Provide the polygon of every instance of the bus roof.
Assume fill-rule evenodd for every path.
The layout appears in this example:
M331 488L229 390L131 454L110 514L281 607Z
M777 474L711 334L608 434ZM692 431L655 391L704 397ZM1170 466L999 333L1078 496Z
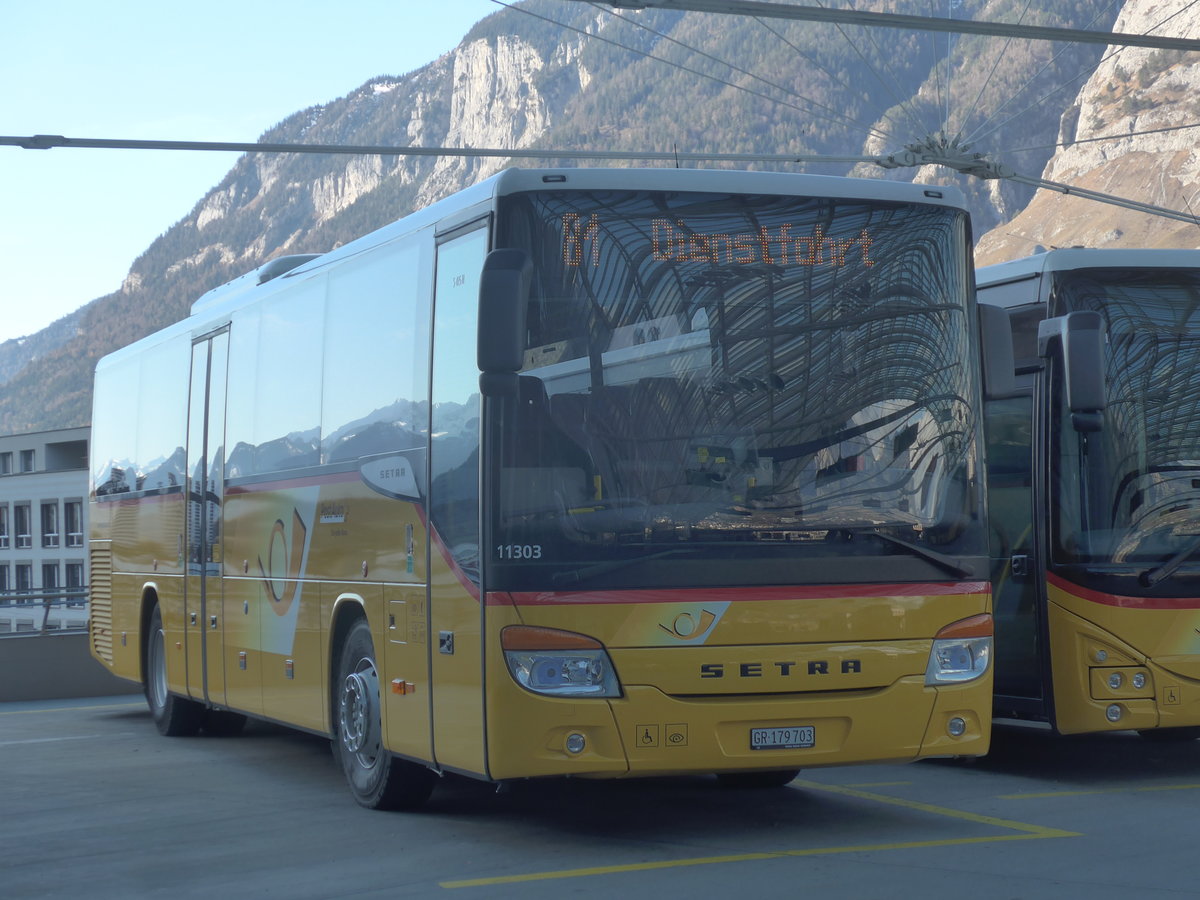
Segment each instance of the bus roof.
M1064 248L1041 252L1021 259L980 267L976 272L977 287L988 287L1004 283L1032 278L1051 272L1095 268L1200 268L1200 250L1175 249L1105 248Z
M965 209L965 202L958 188L946 186L931 187L914 183L803 174L698 169L610 168L538 169L509 168L334 250L283 270L298 276L434 223L443 223L440 230L451 230L474 215L475 206L509 194L545 190L628 190L764 194L933 204ZM274 260L202 295L191 307L192 314L252 289L270 279L274 274L267 271L280 260Z

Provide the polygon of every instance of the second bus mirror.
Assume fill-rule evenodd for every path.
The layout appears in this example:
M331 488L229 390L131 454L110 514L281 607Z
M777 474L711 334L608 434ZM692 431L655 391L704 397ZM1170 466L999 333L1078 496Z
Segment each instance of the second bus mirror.
M1010 320L1006 310L996 306L980 303L978 307L983 365L982 370L985 398L990 400L1011 396L1015 390L1015 374L1013 343Z
M529 255L523 250L506 248L490 251L484 263L480 284L477 355L478 368L485 374L516 374L523 367L526 336L526 312L533 275L533 266Z
M1073 425L1077 431L1100 431L1106 400L1105 377L1105 336L1103 318L1099 313L1092 311L1076 311L1063 316L1045 320L1039 326L1039 356L1048 357L1054 344L1059 344L1063 368L1067 407L1071 413Z

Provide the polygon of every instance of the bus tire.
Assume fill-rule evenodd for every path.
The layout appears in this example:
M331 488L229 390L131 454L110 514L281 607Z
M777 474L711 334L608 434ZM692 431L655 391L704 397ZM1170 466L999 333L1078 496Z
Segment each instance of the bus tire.
M145 647L145 658L144 692L157 729L163 736L192 736L198 733L204 721L205 709L201 704L170 692L167 683L165 640L160 607L156 602L150 617Z
M721 788L734 789L756 789L784 787L793 781L799 774L800 769L790 769L786 770L769 770L750 772L728 773L718 773L717 778Z
M335 705L335 750L353 796L360 805L372 809L412 809L420 806L430 797L436 778L435 773L424 766L395 757L382 746L381 692L370 630L365 620L359 619L347 631L339 657Z
M1200 738L1200 727L1191 726L1187 727L1161 728L1142 730L1138 731L1139 736L1148 741L1162 743L1186 742Z

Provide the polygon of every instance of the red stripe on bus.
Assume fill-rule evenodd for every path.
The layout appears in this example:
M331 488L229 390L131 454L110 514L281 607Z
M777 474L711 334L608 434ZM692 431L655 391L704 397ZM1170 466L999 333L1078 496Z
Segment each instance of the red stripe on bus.
M1124 608L1167 610L1200 609L1200 597L1137 597L1113 594L1082 587L1052 573L1046 573L1047 580L1050 585L1083 600L1101 605Z
M488 592L488 605L507 605L511 602L519 606L586 604L641 604L695 602L748 602L865 597L915 597L953 595L990 595L991 587L989 582L779 586L751 587L647 589L547 592Z

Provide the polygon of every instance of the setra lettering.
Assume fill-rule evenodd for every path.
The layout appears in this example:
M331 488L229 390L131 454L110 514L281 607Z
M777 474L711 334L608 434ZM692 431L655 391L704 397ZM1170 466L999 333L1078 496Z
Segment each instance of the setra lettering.
M706 663L699 666L699 674L701 678L725 678L728 672L735 672L738 678L760 678L767 674L766 668L773 669L778 676L788 678L804 675L818 676L829 675L835 671L840 674L861 674L863 670L862 661L858 659L844 659L835 661L823 660L814 660L801 664L795 661L776 661L771 663L747 662L738 663L728 667L722 663Z

